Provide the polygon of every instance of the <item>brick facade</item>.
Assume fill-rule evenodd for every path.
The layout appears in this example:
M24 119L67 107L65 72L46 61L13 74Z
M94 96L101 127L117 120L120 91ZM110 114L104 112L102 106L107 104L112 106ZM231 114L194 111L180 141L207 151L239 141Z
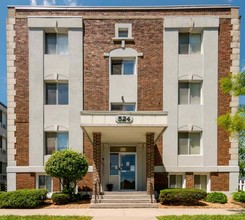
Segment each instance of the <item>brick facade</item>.
M215 172L217 173L211 173L210 177L211 181L211 191L229 191L229 173L219 173Z
M147 192L150 193L151 189L151 183L154 189L154 133L147 133L146 136L146 184Z
M35 173L17 173L16 176L16 187L17 191L19 189L31 189L36 188L36 177Z
M186 188L194 188L194 176L192 172L187 172L186 175Z

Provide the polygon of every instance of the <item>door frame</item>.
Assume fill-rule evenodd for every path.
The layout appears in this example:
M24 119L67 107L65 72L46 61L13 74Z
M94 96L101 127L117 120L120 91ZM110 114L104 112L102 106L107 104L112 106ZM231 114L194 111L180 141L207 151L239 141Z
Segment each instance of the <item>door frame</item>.
M135 152L111 152L110 150L109 155L109 182L111 182L110 167L110 154L113 153L118 153L118 167L121 166L121 155L135 155L135 189L128 189L122 190L121 187L121 170L119 170L118 175L118 181L119 191L137 191L138 186L137 185L137 174L138 170L137 163L137 151Z

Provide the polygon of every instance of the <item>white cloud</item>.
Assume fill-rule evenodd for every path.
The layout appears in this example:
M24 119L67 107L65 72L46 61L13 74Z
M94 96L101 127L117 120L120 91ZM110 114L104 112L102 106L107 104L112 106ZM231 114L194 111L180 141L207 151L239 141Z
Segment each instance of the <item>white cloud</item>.
M30 4L33 6L36 6L37 4L36 0L30 0Z
M63 0L64 4L71 6L76 6L77 4L77 0Z
M55 5L56 4L56 0L43 0L43 5L46 6Z

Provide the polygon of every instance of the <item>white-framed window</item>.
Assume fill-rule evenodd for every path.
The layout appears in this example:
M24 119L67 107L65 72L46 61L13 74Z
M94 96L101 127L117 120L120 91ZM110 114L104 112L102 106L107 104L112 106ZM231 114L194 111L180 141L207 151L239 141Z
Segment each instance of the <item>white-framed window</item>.
M111 111L134 111L136 110L136 106L135 103L111 103Z
M201 93L202 83L200 82L179 82L178 89L178 104L181 105L191 105L196 104L200 105L201 103Z
M63 149L68 149L69 141L69 136L68 132L46 132L45 135L46 142L45 140L46 146L46 155L50 155L56 151L65 150Z
M183 188L184 180L184 179L183 175L179 174L175 174L174 176L174 174L170 174L169 177L169 188Z
M68 98L68 83L46 83L46 105L66 105L69 103Z
M179 132L178 135L178 155L200 155L201 153L201 133L199 132Z
M40 189L45 189L49 191L47 192L52 192L52 182L53 184L52 178L51 176L43 175L38 175L37 182L37 188Z
M119 59L111 59L111 75L134 75L135 73L135 59L131 58L125 58L121 59L117 58Z
M64 55L68 54L68 34L54 33L46 33L45 36L45 54L59 54Z
M208 180L207 175L198 175L194 174L194 188L197 189L201 189L205 191L207 191Z
M132 24L128 23L116 23L115 26L115 38L120 39L127 39L132 38Z
M179 54L199 54L201 53L202 35L201 33L179 33Z

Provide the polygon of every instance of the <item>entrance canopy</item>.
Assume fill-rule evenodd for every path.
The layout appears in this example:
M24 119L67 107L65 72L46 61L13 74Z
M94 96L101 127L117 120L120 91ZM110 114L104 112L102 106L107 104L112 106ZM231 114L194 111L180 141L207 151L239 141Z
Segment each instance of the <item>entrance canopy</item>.
M105 111L81 111L81 126L83 130L86 134L90 140L92 142L94 132L98 132L101 133L101 143L141 143L145 142L146 133L154 133L155 141L159 138L167 126L167 112L152 111L150 112L145 111L129 112L121 112L111 111L113 112Z

